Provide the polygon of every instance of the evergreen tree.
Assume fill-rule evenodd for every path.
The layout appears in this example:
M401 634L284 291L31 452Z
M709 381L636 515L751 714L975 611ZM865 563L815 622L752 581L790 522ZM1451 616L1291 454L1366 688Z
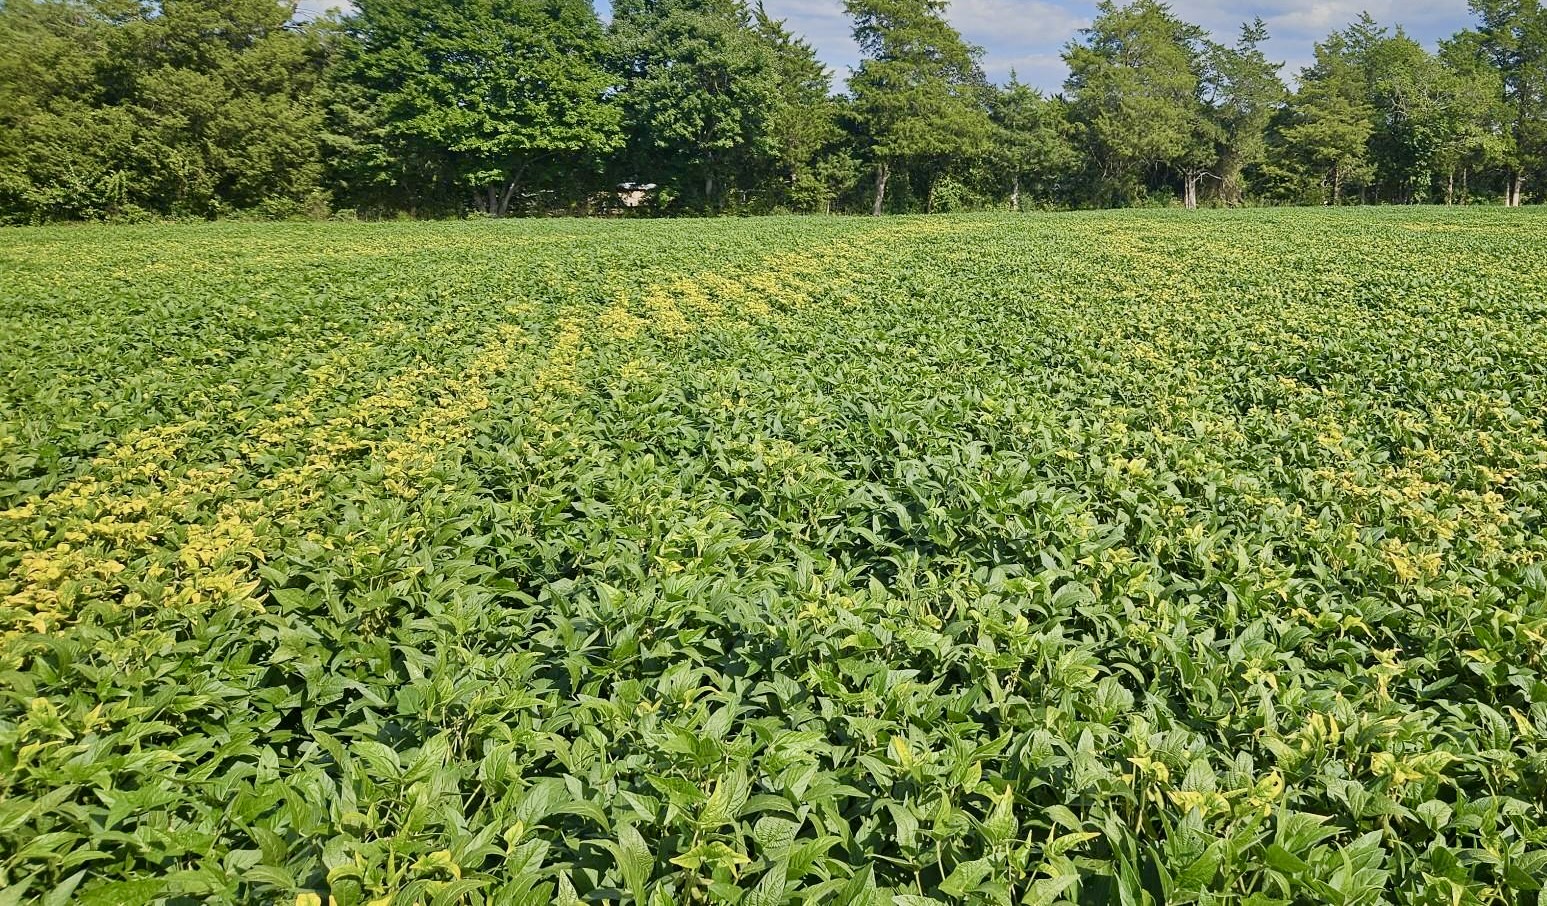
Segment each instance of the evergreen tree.
M1021 211L1023 192L1029 191L1040 200L1050 200L1058 193L1061 182L1079 165L1079 155L1070 140L1067 112L1061 99L1045 97L1040 92L1021 82L1012 70L1009 84L994 93L991 103L991 117L995 127L993 164L1009 183L1011 210Z
M932 188L940 170L953 161L977 157L986 149L991 129L984 102L987 87L979 65L980 50L966 43L945 18L944 0L846 0L846 8L854 23L853 36L865 57L850 81L854 116L864 132L876 174L872 213L879 216L884 210L888 183L894 171L906 166L926 171L926 193L932 205Z
M1316 63L1303 71L1299 90L1291 101L1287 122L1280 130L1283 157L1288 169L1300 173L1302 184L1311 183L1330 194L1325 198L1333 204L1341 204L1348 186L1362 184L1373 176L1369 144L1375 129L1375 111L1368 101L1369 83L1361 61L1364 44L1351 40L1347 33L1337 33L1316 47Z
M1260 47L1269 37L1265 24L1258 19L1243 27L1239 40L1232 48L1210 43L1205 56L1204 90L1211 115L1217 125L1217 146L1213 168L1219 184L1219 198L1227 205L1243 204L1245 193L1244 172L1266 160L1268 126L1285 99L1286 89L1279 75L1282 64L1270 62Z
M1071 72L1066 85L1075 119L1082 127L1085 148L1097 170L1105 201L1122 203L1142 195L1146 170L1173 168L1181 173L1188 206L1196 205L1196 188L1206 169L1219 136L1200 95L1205 32L1177 18L1166 5L1155 0L1139 0L1122 6L1102 0L1093 24L1063 54Z
M818 166L823 153L839 153L833 146L844 136L836 121L840 105L832 95L831 74L808 41L790 33L783 21L770 18L760 1L754 11L754 27L772 53L775 82L780 88L776 105L768 114L767 129L778 176L768 188L773 203L789 205L798 210L829 210L836 192Z

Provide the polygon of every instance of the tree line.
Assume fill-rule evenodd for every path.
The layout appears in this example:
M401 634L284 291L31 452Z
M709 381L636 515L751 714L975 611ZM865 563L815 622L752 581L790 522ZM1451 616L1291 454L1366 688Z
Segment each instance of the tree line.
M982 208L1186 205L1527 202L1547 186L1547 11L1538 0L1472 0L1475 24L1430 51L1401 30L1364 17L1316 44L1314 60L1291 85L1263 49L1269 32L1259 19L1225 44L1155 0L1100 2L1094 22L1064 48L1069 74L1061 92L1047 95L1015 78L996 86L983 74L982 54L949 24L945 0L845 0L862 59L841 91L809 42L747 0L616 0L605 24L588 0L357 0L350 14L298 22L294 3L280 0L0 0L0 218L7 222L181 216L501 216L560 213L928 212Z

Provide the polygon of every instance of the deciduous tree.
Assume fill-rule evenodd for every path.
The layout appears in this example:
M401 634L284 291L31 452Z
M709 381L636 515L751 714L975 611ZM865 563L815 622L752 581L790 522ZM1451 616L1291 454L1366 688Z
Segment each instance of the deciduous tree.
M1519 207L1525 196L1528 174L1547 168L1547 11L1538 0L1472 0L1470 7L1480 20L1481 48L1499 72L1505 89L1505 97L1513 112L1510 128L1511 145L1506 154L1510 175L1506 193L1506 204Z
M167 3L118 0L10 0L0 4L0 212L13 219L87 218L147 213L210 216L234 210L266 207L277 212L297 208L320 189L319 112L314 91L323 62L312 30L291 27L292 5L278 0L181 0Z
M430 179L444 179L470 193L473 209L504 217L524 187L586 165L620 144L619 114L607 98L612 82L605 68L602 28L588 0L359 0L356 11L345 23L350 40L339 60L342 78L363 100L370 132L366 143L379 146L391 179L414 179L414 169L401 164L417 161Z
M724 183L754 171L777 152L770 125L781 106L778 61L774 48L754 28L750 9L740 0L620 0L615 4L612 34L621 81L621 100L630 139L631 164L640 178L679 180L691 191L701 186L700 207L710 211L720 208Z

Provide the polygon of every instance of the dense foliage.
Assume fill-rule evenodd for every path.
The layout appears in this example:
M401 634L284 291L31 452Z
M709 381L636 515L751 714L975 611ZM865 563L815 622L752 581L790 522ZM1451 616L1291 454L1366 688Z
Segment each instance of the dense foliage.
M204 217L245 209L290 214L318 201L325 207L319 149L324 127L316 88L323 58L319 32L289 30L290 6L269 0L139 3L130 0L8 0L0 5L0 217L8 219L90 219L154 213Z
M531 197L565 188L578 171L584 186L586 173L621 143L619 111L604 100L613 83L603 65L602 28L587 0L361 0L350 24L351 40L341 41L333 77L333 115L342 151L337 169L343 194L357 203L429 213L449 213L465 209L503 217Z
M1244 24L1236 41L1220 41L1157 0L1097 2L1095 19L1063 52L1070 73L1061 94L1045 95L1012 77L1001 87L986 80L976 49L951 26L947 0L845 0L863 61L837 81L809 44L751 0L613 0L605 25L589 0L357 0L346 16L297 22L292 0L5 0L0 3L0 222L170 217L363 215L369 217L619 213L930 212L985 208L1444 202L1538 201L1547 182L1547 11L1538 0L1471 0L1477 24L1432 50L1366 16L1320 43L1293 91L1262 47L1270 35L1261 20Z
M567 903L969 903L1534 904L1547 871L1547 303L1547 222L1533 211L1373 209L867 219L77 228L13 231L0 259L0 902Z

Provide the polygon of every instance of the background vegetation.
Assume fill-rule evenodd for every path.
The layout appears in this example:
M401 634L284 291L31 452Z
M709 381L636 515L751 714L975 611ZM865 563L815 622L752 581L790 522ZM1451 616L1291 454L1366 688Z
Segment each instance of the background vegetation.
M1536 0L1473 0L1477 26L1430 50L1367 17L1326 38L1292 90L1260 47L1268 35L1259 21L1222 43L1153 0L1101 3L1095 23L1064 50L1071 74L1061 94L1046 96L1016 81L992 86L979 68L979 54L949 25L944 0L847 0L864 59L841 94L808 43L744 0L618 0L606 25L586 0L361 0L348 17L299 23L285 0L7 0L0 4L0 219L11 222L163 216L456 216L616 212L621 183L652 185L645 212L946 211L977 207L1505 202L1539 198L1547 181L1547 13Z

